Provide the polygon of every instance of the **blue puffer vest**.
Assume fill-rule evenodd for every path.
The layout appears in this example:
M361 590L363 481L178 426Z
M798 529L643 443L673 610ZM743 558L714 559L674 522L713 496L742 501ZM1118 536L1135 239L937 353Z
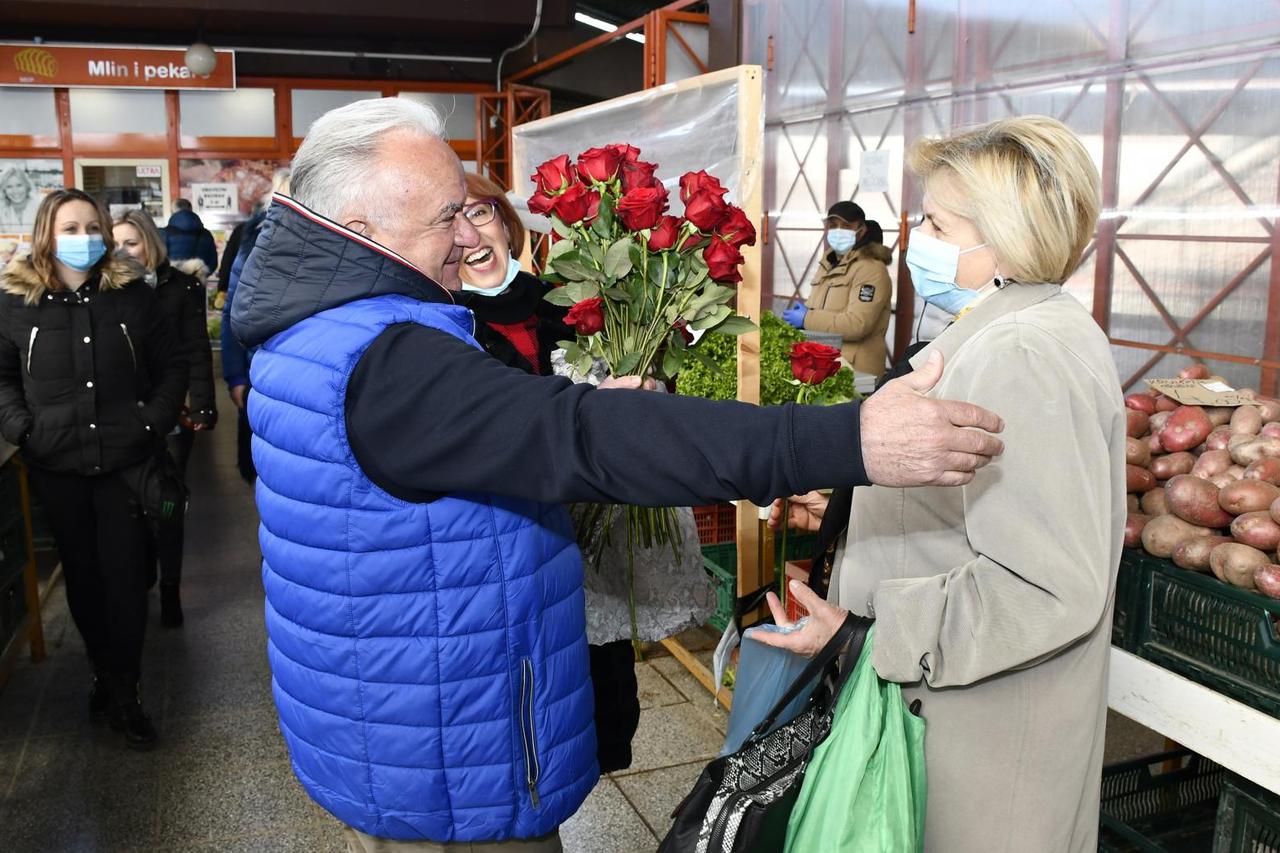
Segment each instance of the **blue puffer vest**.
M597 779L580 555L563 508L481 494L452 494L430 503L406 503L383 492L362 472L347 441L344 408L348 379L364 351L388 325L413 322L446 332L474 345L471 314L460 307L383 294L325 309L274 334L254 356L250 399L270 658L275 699L295 772L313 798L345 823L373 836L403 840L492 841L548 834L578 809ZM266 275L261 260L245 276Z

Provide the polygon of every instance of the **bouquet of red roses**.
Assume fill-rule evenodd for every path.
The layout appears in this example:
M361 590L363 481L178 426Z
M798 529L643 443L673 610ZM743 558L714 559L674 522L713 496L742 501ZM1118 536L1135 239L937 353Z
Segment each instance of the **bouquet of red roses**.
M673 378L689 358L717 369L714 362L699 352L696 331L734 336L757 328L731 308L744 259L739 248L756 243L756 230L742 210L724 200L728 190L705 171L689 172L679 178L679 195L684 207L682 218L668 214L668 191L656 176L658 165L640 160L640 149L626 144L613 144L583 151L574 163L564 154L541 164L532 177L537 189L528 202L531 211L549 216L555 236L542 277L562 285L546 295L548 302L570 308L565 321L577 332L576 340L560 342L568 363L585 376L596 359L604 360L612 376L637 375L662 380ZM669 543L678 558L681 535L672 510L628 507L629 576L634 577L634 547ZM579 536L589 556L599 557L616 507L596 507L579 521ZM631 604L635 639L634 595Z

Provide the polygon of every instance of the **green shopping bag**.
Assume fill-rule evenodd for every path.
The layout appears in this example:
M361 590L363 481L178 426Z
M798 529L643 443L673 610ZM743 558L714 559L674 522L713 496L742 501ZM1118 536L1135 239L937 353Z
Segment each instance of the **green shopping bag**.
M854 672L839 698L830 734L816 749L805 776L787 828L785 853L914 853L923 849L926 796L924 748L925 722L910 712L903 701L900 685L880 680L871 663L873 635L868 636Z

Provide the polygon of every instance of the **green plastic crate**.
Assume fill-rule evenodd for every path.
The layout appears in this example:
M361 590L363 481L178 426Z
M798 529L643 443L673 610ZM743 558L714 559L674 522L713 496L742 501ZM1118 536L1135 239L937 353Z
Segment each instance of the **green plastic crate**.
M1137 653L1143 658L1274 716L1280 714L1280 601L1219 582L1215 577L1179 568L1170 561L1128 551L1124 558L1142 572L1142 594L1137 636Z
M1145 569L1140 560L1145 555L1141 550L1124 549L1118 569L1112 627L1112 645L1131 652L1137 652L1138 646L1139 627L1143 617L1141 607L1143 599Z
M1213 853L1280 853L1280 797L1232 774L1226 774L1219 803L1213 849Z
M1104 767L1101 790L1099 850L1108 853L1206 853L1213 839L1220 792L1223 788L1225 772L1220 766L1188 750L1182 749ZM1171 770L1164 769L1169 762L1175 764Z
M732 619L737 595L737 552L736 543L730 542L702 546L705 569L712 579L716 593L716 609L708 623L717 630L723 631ZM815 534L794 535L789 533L786 548L787 560L806 558L810 556L817 538Z

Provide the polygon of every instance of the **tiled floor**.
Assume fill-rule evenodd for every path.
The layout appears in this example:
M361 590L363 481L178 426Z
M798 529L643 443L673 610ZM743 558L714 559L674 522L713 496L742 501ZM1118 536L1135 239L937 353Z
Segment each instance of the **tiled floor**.
M60 587L54 589L44 617L51 655L39 666L22 661L0 694L0 849L12 853L28 851L343 851L339 825L307 798L291 773L270 697L252 494L234 471L234 425L228 416L222 427L198 441L189 472L193 490L183 595L187 624L181 631L160 630L154 611L147 643L144 678L145 701L161 731L162 745L142 755L125 750L116 735L89 725L85 706L90 675ZM642 710L632 769L602 779L581 810L561 830L569 853L637 853L654 850L670 823L669 815L722 742L727 716L713 706L710 696L672 657L656 657L638 667ZM1108 752L1116 758L1156 751L1161 743L1150 734L1114 717ZM706 661L715 638L694 631L686 638ZM233 411L224 398L222 412Z

